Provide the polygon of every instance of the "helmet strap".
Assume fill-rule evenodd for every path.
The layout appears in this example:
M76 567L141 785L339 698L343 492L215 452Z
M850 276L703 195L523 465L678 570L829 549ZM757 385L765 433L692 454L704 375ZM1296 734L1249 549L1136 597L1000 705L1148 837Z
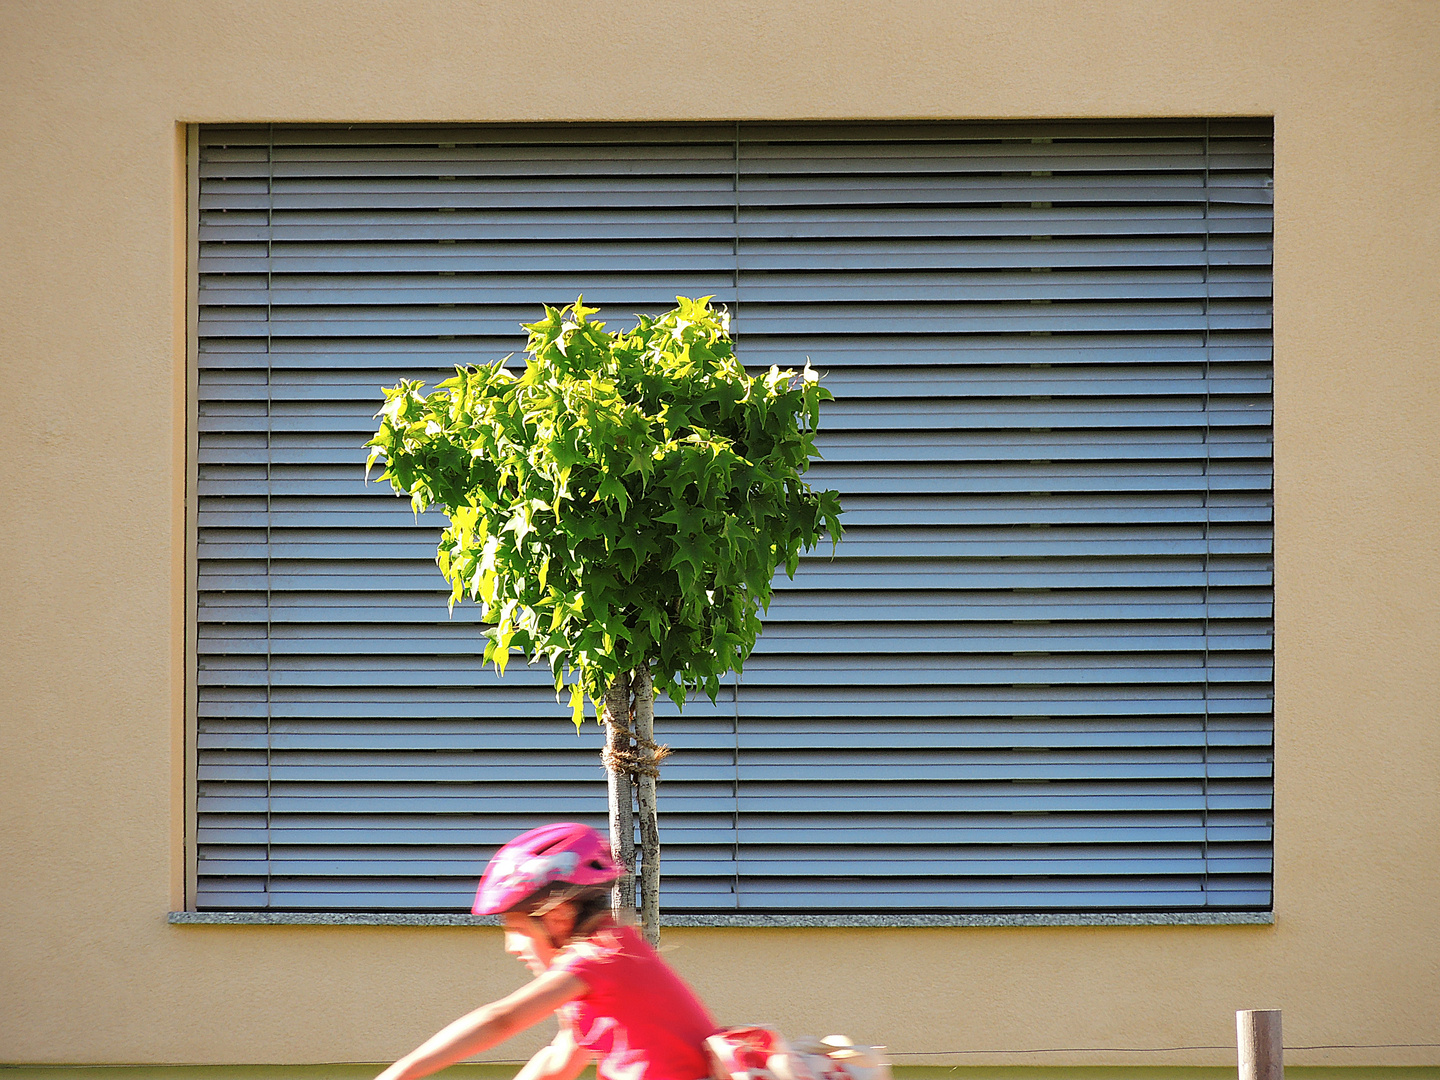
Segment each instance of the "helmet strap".
M556 909L563 899L553 903L547 903L542 909L528 913L527 917L531 923L549 943L551 948L557 952L566 946L573 937L573 924L571 929L571 933L564 942L558 940L543 917Z

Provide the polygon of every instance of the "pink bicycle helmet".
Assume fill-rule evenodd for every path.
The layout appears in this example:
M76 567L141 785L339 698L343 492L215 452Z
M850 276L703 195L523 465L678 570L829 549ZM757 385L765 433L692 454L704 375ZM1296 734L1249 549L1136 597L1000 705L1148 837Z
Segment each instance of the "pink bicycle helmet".
M577 886L601 885L614 881L623 871L612 858L607 843L593 828L577 823L555 823L530 830L504 845L489 862L480 881L472 911L476 915L498 914L513 910L543 888L557 882Z

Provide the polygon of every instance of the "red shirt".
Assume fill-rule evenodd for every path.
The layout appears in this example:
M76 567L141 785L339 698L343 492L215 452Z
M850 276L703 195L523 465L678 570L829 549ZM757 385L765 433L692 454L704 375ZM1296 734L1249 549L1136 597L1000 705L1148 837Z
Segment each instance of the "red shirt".
M596 1055L599 1080L701 1080L710 1074L704 1041L718 1026L695 994L632 927L609 927L563 949L548 969L569 972L584 982L589 991L559 1009L560 1020L573 1034L578 1044Z

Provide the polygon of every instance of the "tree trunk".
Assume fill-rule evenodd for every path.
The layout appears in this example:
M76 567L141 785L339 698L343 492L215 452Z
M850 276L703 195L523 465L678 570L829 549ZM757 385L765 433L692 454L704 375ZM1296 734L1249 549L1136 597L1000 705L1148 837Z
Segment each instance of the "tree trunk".
M627 763L633 752L630 722L630 679L622 673L614 679L606 694L603 721L606 726L606 745L601 757L607 770L611 856L626 869L612 888L612 907L617 919L623 919L635 910L635 867L632 777Z
M657 795L658 763L664 752L654 743L653 704L653 682L647 668L639 667L631 675L631 689L634 705L633 717L638 757L649 762L649 767L638 768L634 778L638 810L641 846L640 889L642 928L645 936L652 946L659 944L660 843L658 829Z

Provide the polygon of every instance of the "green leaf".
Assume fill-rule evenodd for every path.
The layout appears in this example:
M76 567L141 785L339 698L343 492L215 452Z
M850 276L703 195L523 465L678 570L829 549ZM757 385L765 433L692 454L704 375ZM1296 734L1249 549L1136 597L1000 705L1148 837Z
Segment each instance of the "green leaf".
M676 308L657 316L641 316L630 330L610 332L581 299L530 324L524 374L507 371L503 361L466 366L427 393L422 383L408 380L386 390L365 470L384 460L382 476L419 511L434 505L451 519L437 545L436 564L450 587L450 603L476 601L488 623L483 659L502 674L513 650L550 665L558 691L569 685L572 720L581 723L586 698L597 702L617 673L647 664L658 689L682 706L689 693L717 694L723 674L740 669L753 648L778 567L794 575L801 555L828 533L833 549L842 534L838 493L812 491L804 482L823 400L831 400L812 367L749 376L730 346L727 313L712 309L708 298L677 297Z
M570 704L572 711L572 719L578 735L583 724L585 697L583 687L577 682L572 688L570 699Z

